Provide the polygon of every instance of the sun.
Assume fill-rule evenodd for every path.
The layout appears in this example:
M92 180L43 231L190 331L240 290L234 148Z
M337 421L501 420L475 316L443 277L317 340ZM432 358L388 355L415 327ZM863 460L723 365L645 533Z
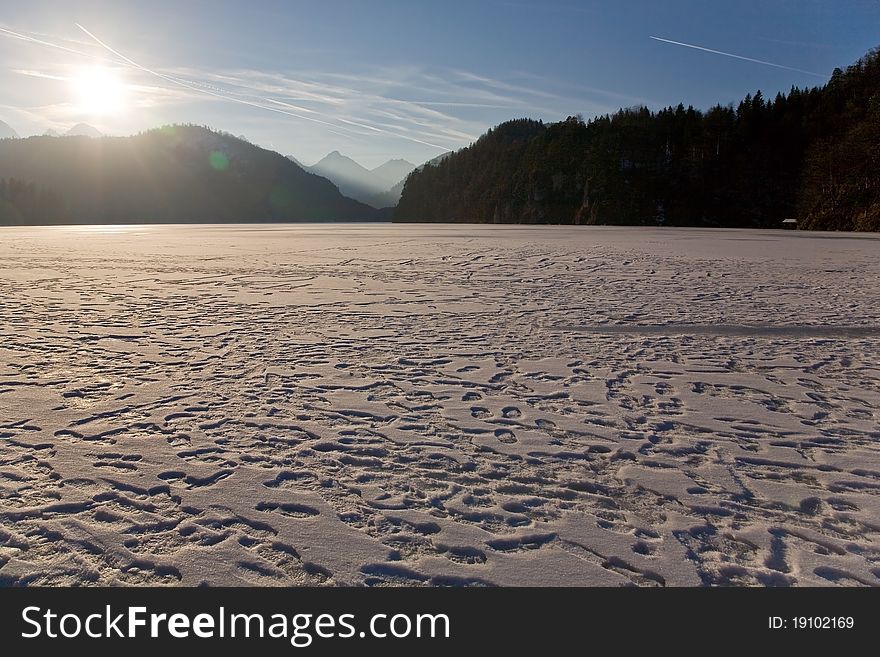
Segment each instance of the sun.
M79 71L72 79L72 88L76 107L82 112L93 115L102 115L118 113L124 109L126 87L116 71L103 67L91 67Z

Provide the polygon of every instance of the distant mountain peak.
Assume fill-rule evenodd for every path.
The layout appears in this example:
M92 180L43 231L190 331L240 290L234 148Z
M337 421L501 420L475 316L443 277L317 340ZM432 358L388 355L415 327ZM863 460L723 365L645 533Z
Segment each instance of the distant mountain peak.
M402 158L391 160L371 170L365 167L352 158L334 150L312 166L305 167L308 171L326 178L335 184L343 194L377 208L387 207L396 204L399 197L399 183L416 167Z
M379 166L374 168L373 171L380 169L389 165L397 165L409 167L413 169L417 166L402 158L394 158L396 159L391 159Z
M337 150L333 150L312 166L317 166L323 163L337 162L340 163L349 163L361 166L356 161Z
M18 133L9 125L1 120L0 121L0 139L15 138L19 137Z
M372 170L371 173L386 189L392 188L407 177L417 166L404 159L399 159L390 160Z
M314 172L319 173L323 171L337 173L342 173L343 175L359 177L364 175L369 176L369 171L353 159L335 150L328 154L318 162L310 167Z
M85 136L95 138L103 137L103 134L91 125L84 123L78 123L66 132L64 136Z
M362 166L353 159L341 153L337 150L333 150L325 156L313 166L316 167L324 163L331 163L343 165L354 165L363 168Z

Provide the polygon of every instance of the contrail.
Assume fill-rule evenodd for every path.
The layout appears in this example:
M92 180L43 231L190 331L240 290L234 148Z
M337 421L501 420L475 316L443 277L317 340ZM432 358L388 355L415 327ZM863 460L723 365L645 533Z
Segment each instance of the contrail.
M330 123L273 108L265 107L259 104L240 99L230 97L226 94L215 92L205 88L207 86L166 75L147 68L126 57L103 42L81 25L76 22L76 26L90 37L98 44L121 60L125 65L153 75L173 84L223 99L248 105L270 111L274 111L300 118L317 122L330 127L337 127ZM31 36L0 27L0 33L20 40L78 55L102 62L109 62L107 58L94 55L47 41L35 38ZM341 133L334 133L344 137Z
M232 102L282 114L319 124L332 128L345 130L345 128L336 124L275 107L271 107L212 90L203 85L167 75L144 66L127 57L101 40L79 23L75 23L76 26L99 45L132 67L171 83L201 93ZM371 127L342 119L338 120L352 125L366 128L395 137L443 150L449 150L444 147L425 141L393 132Z
M40 39L2 27L0 27L0 34L23 41L59 50L103 62L110 61L106 58L85 52Z
M305 120L321 124L330 127L337 127L333 124L322 120L275 108L270 108L263 105L242 99L233 97L227 94L213 91L202 85L164 74L146 67L129 58L102 41L79 23L74 24L98 44L117 57L132 67L171 83L201 93L240 104L288 115Z
M79 23L74 23L77 27L101 47L117 58L113 63L125 65L161 79L171 84L220 99L297 118L326 126L330 133L347 138L351 137L337 130L341 130L364 137L365 133L312 117L303 115L297 112L315 113L311 110L268 97L255 96L264 103L270 103L276 107L269 106L241 98L239 94L207 84L188 80L165 74L148 68L127 57L104 42ZM5 36L74 54L105 63L111 61L106 58L67 47L2 27L0 27L0 36ZM339 118L340 122L445 151L447 148L421 139L361 123Z
M775 63L712 49L697 45L667 39L654 36L650 36L651 39L662 42L702 51L750 62L764 65L776 68L788 70L823 78L828 78L828 76L810 71Z

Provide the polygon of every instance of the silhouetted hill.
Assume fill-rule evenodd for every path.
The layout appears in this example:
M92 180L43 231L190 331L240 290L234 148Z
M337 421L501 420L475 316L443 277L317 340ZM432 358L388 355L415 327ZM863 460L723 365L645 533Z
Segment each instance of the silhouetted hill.
M586 122L576 116L551 125L523 118L496 126L469 147L414 172L408 177L394 217L398 221L624 224L779 227L783 219L795 216L802 228L880 231L880 52L875 50L845 71L837 69L826 86L804 90L796 88L767 102L760 91L731 107L716 106L705 112L681 105L654 112L644 108L627 109Z
M232 136L196 126L171 126L130 137L93 139L86 137L34 137L0 142L0 179L10 179L33 187L35 196L50 196L59 207L53 217L39 212L19 213L17 223L79 223L345 221L376 220L376 210L340 194L331 181L307 172L282 155L260 148Z
M419 166L411 169L395 184L386 191L370 197L370 205L385 210L393 210L390 212L383 212L382 216L386 217L389 221L393 219L394 213L393 211L400 199L408 176L414 171L418 170L425 166L437 164L453 153L451 152L446 152ZM413 167L410 163L404 160L393 160L388 163L396 162L400 162L404 163L408 166Z
M0 139L18 138L19 136L17 132L10 126L6 123L0 120Z

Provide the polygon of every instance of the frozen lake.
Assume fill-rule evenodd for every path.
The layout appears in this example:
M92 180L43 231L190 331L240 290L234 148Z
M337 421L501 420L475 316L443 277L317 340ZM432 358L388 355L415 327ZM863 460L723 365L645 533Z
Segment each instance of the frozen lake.
M311 225L0 228L0 584L209 584L782 585L880 585L880 235L672 229L321 224Z

